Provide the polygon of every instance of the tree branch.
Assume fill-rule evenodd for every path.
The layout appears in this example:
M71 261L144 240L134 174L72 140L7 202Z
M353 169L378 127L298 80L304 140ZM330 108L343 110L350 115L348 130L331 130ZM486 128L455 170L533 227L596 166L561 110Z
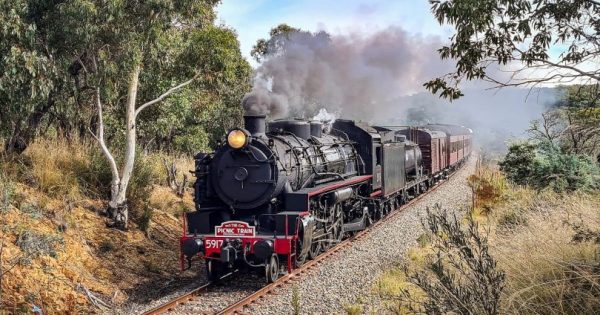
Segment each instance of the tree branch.
M94 138L96 139L100 146L102 151L109 163L109 164L113 178L113 182L118 182L120 177L119 174L115 159L106 145L104 138L104 129L103 116L102 105L100 97L100 89L98 86L96 89L96 100L98 115L98 135L94 134L90 129L89 131Z
M160 102L173 93L188 85L198 78L199 74L196 74L190 79L176 86L171 88L161 95L155 99L145 103L138 108L137 108L135 112L134 117L137 117L138 114L145 109L155 104Z

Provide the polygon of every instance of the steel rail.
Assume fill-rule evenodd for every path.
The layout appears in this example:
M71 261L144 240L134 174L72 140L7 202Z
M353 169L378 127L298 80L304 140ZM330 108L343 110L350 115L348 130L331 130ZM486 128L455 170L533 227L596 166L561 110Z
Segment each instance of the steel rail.
M449 181L462 167L462 165L449 174L447 178L439 182L428 190L391 212L386 216L373 224L366 229L341 242L313 259L308 261L288 274L282 276L272 283L260 289L217 313L225 315L242 313L244 308L272 293L276 289L288 283L296 281L303 274L316 267L325 260L343 249L352 245L352 243L364 237L375 228L380 225L396 216L406 208L417 202ZM158 315L175 310L178 306L193 300L209 289L214 283L209 282L187 293L181 295L142 314L145 315ZM234 275L235 271L221 277L220 280L224 280Z
M417 202L446 183L459 171L462 166L453 172L445 179L439 182L428 190L396 209L380 220L371 225L366 229L343 241L318 256L314 259L308 261L299 267L295 269L290 273L279 278L274 282L258 290L244 298L218 312L219 315L239 314L243 313L244 308L272 293L277 288L294 281L302 275L322 262L329 257L343 249L350 246L354 242L364 237L375 228L380 225L396 216L406 208Z
M157 315L165 313L176 309L180 305L184 304L194 299L200 295L208 290L214 283L213 282L209 282L197 288L196 288L191 291L181 295L169 301L154 308L143 313L145 315ZM224 280L230 277L236 273L236 270L221 277L219 281Z

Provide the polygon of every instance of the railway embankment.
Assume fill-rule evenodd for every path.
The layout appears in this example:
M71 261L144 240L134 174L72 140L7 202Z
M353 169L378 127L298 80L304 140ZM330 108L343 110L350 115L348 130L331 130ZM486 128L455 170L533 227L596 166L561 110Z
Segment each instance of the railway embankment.
M352 312L351 308L359 301L370 299L373 285L384 270L392 268L405 259L408 250L417 243L418 237L424 233L421 222L425 215L427 208L432 208L437 204L447 205L458 211L465 211L471 201L470 188L467 180L468 176L474 172L476 159L472 158L446 183L383 224L379 226L365 237L358 240L351 246L335 254L335 256L312 270L295 283L283 287L267 298L262 303L253 305L247 312L254 314L293 314L294 305L299 306L301 314L323 314Z
M179 273L178 238L181 232L180 213L193 206L190 194L180 197L164 184L166 175L162 161L167 156L149 155L141 158L136 175L141 175L135 181L137 196L132 196L137 202L132 223L127 232L107 227L105 211L106 207L102 182L106 174L102 158L96 147L77 144L69 144L65 141L40 139L18 157L0 156L0 251L1 313L28 313L38 309L45 314L71 314L111 313L125 303L134 301L144 303L199 279L195 272ZM180 170L191 169L190 161L177 161Z
M396 266L384 269L369 286L350 303L343 306L348 313L409 314L413 313L456 312L461 309L480 314L497 312L503 314L594 314L600 311L599 267L600 237L600 196L596 190L574 189L535 189L530 186L518 186L506 179L495 163L477 164L475 172L468 177L467 184L473 194L466 215L457 219L449 214L457 208L447 201L442 203L448 214L441 211L434 212L426 218L424 233L419 236L419 242L412 245ZM511 161L509 156L503 161Z

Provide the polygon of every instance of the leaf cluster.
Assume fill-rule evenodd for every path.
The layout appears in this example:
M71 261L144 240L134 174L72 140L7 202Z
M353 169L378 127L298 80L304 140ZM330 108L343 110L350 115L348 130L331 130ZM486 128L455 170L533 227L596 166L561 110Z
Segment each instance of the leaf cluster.
M458 87L461 81L481 79L493 82L499 86L550 83L580 80L590 80L597 82L600 78L600 71L596 68L589 69L586 65L597 63L599 55L600 41L600 2L592 0L430 0L431 10L440 24L448 24L454 27L456 31L449 44L438 50L442 59L452 59L456 61L455 71L425 83L427 89L449 99L455 99L463 95ZM490 66L511 64L519 63L526 68L536 68L541 67L555 71L546 71L538 77L515 78L519 70L509 78L500 79L490 72ZM554 48L561 52L557 58L551 53Z
M549 188L558 191L593 190L600 188L600 167L593 161L588 156L564 152L554 144L547 141L537 143L525 142L514 143L509 146L509 151L503 160L499 164L501 169L506 175L508 179L517 184L530 186L539 189Z

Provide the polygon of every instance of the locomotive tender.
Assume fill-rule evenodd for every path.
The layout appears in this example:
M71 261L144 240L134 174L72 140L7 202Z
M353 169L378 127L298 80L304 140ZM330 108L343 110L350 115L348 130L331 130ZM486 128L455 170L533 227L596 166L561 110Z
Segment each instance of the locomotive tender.
M248 267L264 269L267 282L273 282L284 268L289 271L341 241L345 235L362 230L394 209L428 189L464 162L471 152L472 130L463 127L448 125L429 125L417 127L379 127L348 120L335 120L330 132L324 132L321 122L294 119L272 121L267 125L265 116L248 116L244 117L246 127L229 130L226 141L210 154L201 153L196 156L195 211L185 214L184 233L180 240L182 269L186 260L189 268L194 257L204 257L209 279L215 280L233 268Z

